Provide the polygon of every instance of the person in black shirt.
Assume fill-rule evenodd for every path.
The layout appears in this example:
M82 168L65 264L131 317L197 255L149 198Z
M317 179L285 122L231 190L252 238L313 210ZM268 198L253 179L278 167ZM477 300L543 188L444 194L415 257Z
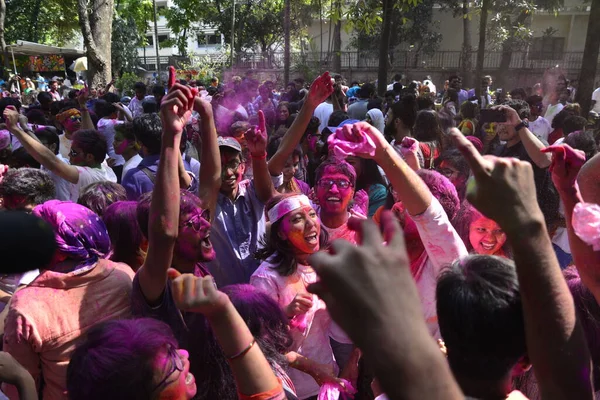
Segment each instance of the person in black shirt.
M548 143L536 137L528 128L528 121L530 110L529 105L523 100L511 100L500 106L494 107L494 109L503 110L506 116L506 122L497 124L497 133L500 140L505 143L495 148L493 155L500 157L513 157L530 163L533 168L538 203L543 213L551 235L558 225L561 218L558 211L559 205L558 194L552 183L548 168L551 162L551 156L546 153L542 153L541 149L547 147Z

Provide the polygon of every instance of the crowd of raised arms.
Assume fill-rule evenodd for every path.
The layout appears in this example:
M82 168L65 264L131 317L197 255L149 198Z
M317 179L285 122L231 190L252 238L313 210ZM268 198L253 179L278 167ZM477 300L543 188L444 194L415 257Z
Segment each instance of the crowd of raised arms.
M0 276L1 390L9 399L136 400L427 399L600 399L600 162L597 114L581 115L581 106L572 102L574 90L564 76L550 71L539 85L505 92L493 89L492 77L483 77L479 92L463 90L460 76L451 76L438 92L431 79L413 83L398 74L382 99L371 82L346 86L342 77L323 73L309 87L299 78L280 91L273 82L256 80L253 70L222 83L177 79L171 67L168 85L135 83L135 98L122 97L113 87L76 89L53 80L46 90L26 80L23 95L12 89L0 99L0 214L35 218L52 240L51 261L32 271ZM31 240L7 251L3 263L17 264L41 249L41 243Z

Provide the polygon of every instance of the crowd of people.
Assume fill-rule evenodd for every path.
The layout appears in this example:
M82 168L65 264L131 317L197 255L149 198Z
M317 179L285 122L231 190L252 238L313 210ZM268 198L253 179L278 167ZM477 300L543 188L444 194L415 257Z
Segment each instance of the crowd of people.
M280 92L273 81L259 81L252 70L223 84L215 77L209 83L176 78L172 69L167 86L136 83L132 99L112 87L69 89L66 98L42 91L26 106L16 95L0 98L0 213L30 213L55 234L56 250L50 263L30 272L0 275L0 331L3 335L0 369L3 394L11 399L243 399L254 400L301 399L585 399L600 398L600 273L600 164L598 128L594 114L583 115L568 81L560 74L547 84L505 92L492 90L492 77L483 77L481 94L463 89L461 77L452 75L438 91L432 80L410 81L398 73L382 98L372 82L345 84L343 77L323 73L308 86L298 77Z

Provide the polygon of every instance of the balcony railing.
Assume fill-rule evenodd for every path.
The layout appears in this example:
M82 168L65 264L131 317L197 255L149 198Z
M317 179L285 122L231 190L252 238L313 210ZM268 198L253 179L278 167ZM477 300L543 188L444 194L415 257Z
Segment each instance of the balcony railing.
M389 59L392 69L411 70L457 70L461 68L463 55L461 51L438 51L430 55L421 54L410 51L397 51L389 54ZM545 69L557 66L569 70L579 70L582 64L583 52L552 52L548 53L532 52L512 52L508 69ZM284 56L282 52L266 54L246 53L236 54L234 62L234 67L242 69L284 69ZM344 51L340 54L342 70L374 70L378 68L379 62L379 54L374 52ZM308 53L291 53L291 66L305 65L318 70L331 70L333 66L333 53L328 53L312 52ZM503 52L486 52L484 59L484 70L498 70L501 66ZM140 63L149 67L155 64L155 57L146 57L145 61L140 57ZM217 60L224 61L223 54L207 54L202 57L213 57ZM477 53L473 52L469 54L473 68L476 64ZM161 57L161 66L169 61L167 57ZM224 60L229 61L228 57Z

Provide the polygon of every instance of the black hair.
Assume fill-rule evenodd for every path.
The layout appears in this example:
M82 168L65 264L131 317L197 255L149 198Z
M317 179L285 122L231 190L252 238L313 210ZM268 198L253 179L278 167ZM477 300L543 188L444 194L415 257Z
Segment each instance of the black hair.
M517 96L521 96L523 100L525 100L527 96L527 94L524 88L518 88L511 90L509 93L511 97Z
M144 256L141 247L144 237L139 227L137 220L137 202L133 201L119 201L113 203L104 209L102 217L107 229L110 238L112 254L110 258L111 261L127 263L135 272L139 268Z
M79 93L79 90L75 89L70 89L67 95L68 99L76 99Z
M576 110L568 108L565 108L556 114L552 121L552 128L555 129L559 129L564 128L564 123L567 118L571 116L577 116L577 114Z
M26 149L21 147L12 152L9 158L9 162L8 163L11 168L22 168L27 167L36 169L40 169L40 164L32 155L28 153Z
M24 197L27 204L34 205L38 205L55 198L56 194L55 186L54 182L48 173L39 169L31 168L22 168L18 169L9 169L0 183L0 196L15 196Z
M67 369L66 378L68 396L69 400L96 400L112 398L125 398L133 400L142 400L153 399L156 391L153 387L156 383L154 363L158 355L166 351L167 345L177 349L177 342L169 326L161 321L149 318L144 319L114 320L100 323L90 328L83 340L74 351Z
M100 99L104 100L110 103L119 103L120 101L120 96L115 93L109 92L100 97Z
M25 115L27 119L30 124L44 125L48 125L48 122L43 111L41 109L37 108L30 108Z
M380 184L387 187L386 183L379 170L378 165L373 159L358 158L361 163L361 174L357 176L356 180L355 191L363 189L367 190L370 185Z
M402 80L403 79L403 75L399 73L396 73L393 77L393 81L398 82Z
M21 106L22 106L20 101L11 97L8 97L4 98L0 98L0 116L2 116L6 107L9 106L14 106L18 112L19 110L20 112Z
M37 94L37 99L40 104L49 104L53 102L53 98L51 94L48 92L41 92Z
M450 148L441 152L439 156L435 159L434 164L438 173L442 162L446 162L459 171L459 175L464 179L465 183L461 188L457 187L457 193L461 201L464 200L466 193L466 182L470 174L470 168L466 160L459 150L454 148Z
M393 90L389 90L385 92L384 97L391 97L395 98L396 94Z
M155 155L160 154L162 139L162 124L158 114L143 114L133 120L133 127L136 138L141 144L147 148L150 155Z
M357 97L364 99L366 99L370 98L376 93L376 89L374 85L371 83L364 83L357 92Z
M572 115L565 118L563 125L563 132L565 136L573 132L584 130L587 124L587 120L583 117L575 115Z
M289 276L294 274L297 269L297 263L293 246L286 240L282 239L279 235L283 219L280 219L272 224L269 231L264 234L260 241L260 249L255 254L255 258L259 260L268 260L273 265L273 269L281 276ZM265 206L265 214L275 206L286 198L296 196L295 193L277 195L270 199ZM321 225L319 240L320 250L325 250L328 246L328 234L325 228Z
M224 287L221 290L228 295L232 303L244 321L271 366L276 368L275 364L280 367L285 367L287 363L285 356L293 342L289 329L289 320L277 302L271 298L268 294L257 288L248 284L237 284Z
M150 114L157 113L159 107L157 103L155 98L147 98L142 101L142 106L144 115L145 114Z
M477 117L478 111L478 105L474 103L469 101L464 101L460 107L460 112L463 118L469 119L473 119Z
M433 109L435 104L431 96L426 96L422 95L424 96L418 96L416 100L417 104L417 109L420 110L431 110Z
M435 142L440 150L443 151L443 136L444 136L439 119L436 112L432 110L420 110L416 115L413 132L414 138L420 142ZM393 117L397 117L395 113Z
M107 152L107 145L103 136L97 131L93 129L82 129L74 132L72 136L73 144L77 143L77 146L86 154L92 154L96 163L101 163L105 160Z
M78 199L78 204L82 205L95 212L98 216L102 217L105 209L113 203L127 200L127 195L124 187L119 184L108 181L99 181L91 184L82 189L81 193Z
M152 95L157 96L164 96L165 94L165 90L164 86L160 85L154 85L152 89Z
M142 91L146 92L147 88L145 84L142 82L136 82L133 87L134 91Z
M397 94L401 93L404 87L401 82L397 82L393 84L393 89L392 89L395 94Z
M117 112L117 109L114 104L102 99L98 99L94 104L94 112L97 114L98 118L104 118L109 116Z
M375 98L370 99L367 104L367 111L375 108L381 110L383 109L383 99L379 97L375 97Z
M456 89L449 87L446 91L444 95L444 99L448 99L448 100L453 102L458 106L459 106L458 101L458 92Z
M598 153L598 149L595 140L593 131L583 131L581 130L572 132L566 136L564 143L572 147L572 148L580 150L584 152L586 156L586 160L591 159L594 155ZM581 116L576 118L582 118Z
M399 101L394 103L391 107L394 119L400 119L407 128L412 130L416 120L417 114L417 108L416 99L414 95L410 94L401 97Z
M115 132L119 133L126 139L130 141L135 141L136 139L135 133L134 126L132 122L126 122L124 123L115 125L114 130L115 128Z
M502 379L527 352L523 314L518 280L514 264L511 260L500 257L480 255L471 255L451 264L439 277L436 288L437 310L440 332L446 346L449 365L454 374L472 379L489 381Z
M55 154L58 154L60 145L60 139L57 130L53 127L49 126L47 127L41 128L35 131L35 135L42 143L46 145L50 145L55 144Z
M514 109L517 113L520 119L528 119L530 116L530 107L528 103L523 100L518 100L510 99L512 100L505 101L502 105L508 106Z

